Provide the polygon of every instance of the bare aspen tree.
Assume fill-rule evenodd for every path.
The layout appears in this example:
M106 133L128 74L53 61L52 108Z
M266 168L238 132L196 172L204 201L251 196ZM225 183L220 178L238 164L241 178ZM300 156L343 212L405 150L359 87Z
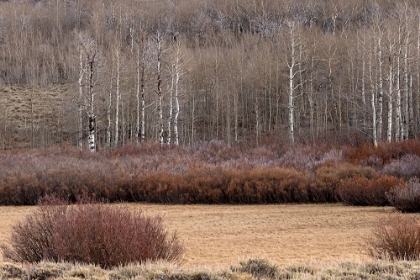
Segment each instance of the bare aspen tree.
M396 85L396 102L397 100L396 107L396 131L395 135L397 141L403 139L404 132L403 119L402 112L403 114L402 105L402 98L400 82L401 76L401 64L402 42L401 44L402 37L401 39L402 34L401 25L398 25L398 36L397 43L398 45L396 53L396 79L395 77Z
M140 136L140 142L145 142L146 133L145 132L145 113L146 107L145 94L146 72L146 67L147 45L148 43L147 36L144 31L140 31L139 39L134 41L137 47L136 70L136 131L135 136L137 143ZM134 38L134 30L133 33L132 31Z
M366 51L367 53L366 39L365 37L361 38L360 34L358 32L358 48L356 49L360 50L362 69L361 70L361 79L360 77L361 83L361 87L362 109L362 132L366 131L367 126L366 113L367 109L366 92Z
M162 71L161 67L162 51L162 39L161 35L158 30L156 37L157 59L157 63L156 67L157 73L157 98L158 126L158 132L159 144L163 145L164 143L164 134L163 113L163 103L162 82Z
M301 62L296 60L297 54L297 49L301 48L301 44L297 28L296 23L290 20L287 24L289 34L288 34L290 42L287 42L290 54L286 54L286 62L288 70L288 79L289 83L288 94L288 112L289 138L292 145L294 145L295 139L294 125L295 121L295 108L294 99L296 98L294 91L300 86L295 84L295 78L299 71L295 70Z
M388 85L388 106L387 111L388 109L387 120L387 140L388 142L392 142L393 121L394 97L393 91L394 73L393 63L394 59L394 52L395 42L393 41L392 34L391 35L389 31L388 36L388 51L389 59L388 57L389 62Z
M404 58L403 56L404 62L404 81L405 85L404 100L404 126L405 124L404 133L404 139L408 139L411 133L412 126L413 110L412 94L410 78L410 63L411 57L410 53L411 33L410 25L413 19L411 14L407 5L404 5L402 9L403 9L402 14L402 22L404 30Z
M115 132L114 139L114 147L117 147L119 144L119 128L120 124L119 123L119 119L120 115L119 114L121 98L120 85L121 64L120 57L120 51L121 51L118 47L115 49L116 67L116 94L115 115L115 127L114 134Z
M376 79L374 78L373 67L373 57L376 50L376 46L373 46L373 50L374 50L371 54L369 58L369 74L370 80L371 94L371 98L372 118L372 140L375 147L379 146L378 145L377 123L377 119L376 100L376 90L375 83Z
M113 84L113 74L114 76L113 70L113 66L111 65L110 73L109 90L108 97L107 116L107 132L106 139L107 147L111 149L112 125L111 112L112 108Z
M382 141L383 125L383 98L384 94L383 87L383 43L382 44L383 36L383 32L379 18L375 25L375 32L377 47L377 58L376 56L377 62L377 83L378 87L377 102L377 116L376 114L377 122L377 137L378 141Z
M85 51L81 43L79 46L79 78L78 80L79 92L77 104L78 108L77 110L78 118L78 137L77 144L80 150L82 150L83 146L83 99L84 95L83 90L84 85L83 82L86 69L85 70L84 59L84 53ZM82 40L82 37L78 39Z
M179 95L179 85L180 77L182 73L181 52L181 48L180 41L176 39L176 45L174 61L172 68L173 69L172 78L172 84L174 88L174 95L175 107L173 110L173 114L174 114L173 118L174 134L174 143L175 145L179 145L179 133L178 124L180 108Z
M96 118L95 97L96 93L94 90L96 83L96 79L95 75L99 66L98 63L99 58L98 51L96 43L92 38L84 36L79 33L81 55L79 63L81 68L80 72L79 81L79 94L84 95L87 100L87 107L86 111L88 118L88 149L92 152L96 151ZM86 88L87 92L83 93L84 86L82 80L83 82L84 73L86 73Z
M97 52L97 48L95 43L93 40L89 42L89 45L86 45L86 50L88 69L88 91L87 95L88 99L88 122L89 120L88 145L89 151L93 152L96 151L96 123L95 106L94 108L95 100L95 94L94 90L95 82L94 77L96 64Z
M409 29L408 31L406 26L406 31L404 43L404 58L403 56L404 62L404 85L405 83L404 92L404 134L403 139L407 139L409 138L410 130L409 132L410 126L410 108L412 107L410 102L410 92L409 71L409 52L410 34ZM408 20L407 17L406 20Z

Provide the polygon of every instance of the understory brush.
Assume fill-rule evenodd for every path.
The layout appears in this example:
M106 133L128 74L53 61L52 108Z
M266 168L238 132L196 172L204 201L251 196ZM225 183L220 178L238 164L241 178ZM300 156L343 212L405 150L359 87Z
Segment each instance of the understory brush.
M402 212L420 212L420 183L418 178L413 178L404 184L400 184L394 187L387 193L387 197L393 207L394 206L398 210Z
M34 213L27 216L25 220L16 224L13 228L11 238L11 246L2 245L3 257L10 261L35 263L43 261L49 261L94 264L106 268L115 267L132 263L161 260L179 262L182 258L183 248L175 232L171 235L163 225L161 217L147 217L141 211L134 212L126 208L96 202L84 201L71 205L55 198L45 197Z
M400 185L419 174L420 141L408 140L403 142L381 144L377 147L367 144L356 147L316 145L298 145L290 147L265 144L257 147L235 145L231 147L219 141L201 142L192 147L161 146L149 143L128 145L118 148L95 153L83 152L67 146L63 148L57 147L44 150L32 150L24 152L0 152L0 205L35 205L40 198L46 195L52 195L70 202L76 202L77 198L83 195L110 202L199 203L263 204L268 203L321 203L342 202L353 205L380 205L397 204L396 185ZM395 198L391 204L390 197Z

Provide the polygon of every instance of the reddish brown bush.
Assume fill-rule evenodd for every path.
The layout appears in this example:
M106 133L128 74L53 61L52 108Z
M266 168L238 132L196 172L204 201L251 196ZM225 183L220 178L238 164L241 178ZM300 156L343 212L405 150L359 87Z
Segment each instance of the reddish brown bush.
M370 255L376 258L394 260L420 260L420 220L418 217L410 216L405 216L401 214L395 214L386 219L380 219L374 228L371 237L367 239L367 250Z
M387 197L393 207L394 206L398 210L402 212L420 212L420 183L418 178L413 178L406 183L398 185L393 188L388 192Z
M161 217L146 217L140 212L133 212L126 208L98 203L80 203L76 205L69 206L57 200L52 200L45 204L40 205L37 211L27 217L25 221L14 226L11 240L12 248L2 246L4 258L15 261L32 263L46 260L89 263L99 265L106 268L132 263L159 260L178 261L182 258L183 248L176 234L169 234L163 225Z
M379 144L376 148L371 144L366 143L358 147L345 147L344 152L345 158L351 162L355 164L367 164L378 163L385 164L389 163L392 159L398 159L404 155L411 154L420 156L420 141L415 139L411 139L403 141L388 143L387 142Z
M383 176L376 178L369 179L367 178L357 176L352 178L341 181L339 186L337 192L341 200L347 204L351 205L366 206L384 206L390 204L387 197L387 192L392 188L404 182L403 180L392 176Z

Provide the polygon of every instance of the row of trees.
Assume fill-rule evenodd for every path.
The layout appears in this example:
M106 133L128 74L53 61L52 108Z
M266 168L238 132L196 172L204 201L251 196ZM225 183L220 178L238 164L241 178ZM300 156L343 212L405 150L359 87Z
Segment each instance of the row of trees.
M49 134L49 143L69 141L82 147L85 142L92 151L98 146L114 147L130 141L157 141L162 144L191 144L197 141L222 140L229 144L252 140L257 142L267 135L291 143L329 138L339 141L370 141L375 144L417 137L420 127L420 4L413 0L389 1L381 0L325 1L303 0L299 1L255 0L231 1L224 0L100 1L75 0L71 1L10 1L0 2L0 70L3 83L40 89L59 84L72 86L60 103L51 102L51 106L61 106L60 114L52 114L53 122L61 124L60 130L46 118L43 133L31 128L31 144L37 147ZM3 120L11 125L13 121L13 102L4 104ZM7 137L6 124L0 133L3 138Z

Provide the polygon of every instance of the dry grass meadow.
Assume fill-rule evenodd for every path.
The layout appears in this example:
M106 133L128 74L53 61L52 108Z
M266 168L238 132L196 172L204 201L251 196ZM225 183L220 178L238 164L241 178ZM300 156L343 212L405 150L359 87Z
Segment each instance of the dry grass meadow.
M338 204L304 205L175 205L129 204L128 208L141 209L148 215L163 215L165 223L169 230L177 231L186 248L185 259L182 267L206 267L214 269L226 268L243 260L253 258L263 258L279 265L314 264L331 264L348 261L357 262L367 261L368 257L363 253L363 246L364 238L370 234L372 227L380 217L385 217L394 211L392 207L351 207ZM0 207L0 243L7 242L11 232L12 225L23 218L32 211L35 207Z

